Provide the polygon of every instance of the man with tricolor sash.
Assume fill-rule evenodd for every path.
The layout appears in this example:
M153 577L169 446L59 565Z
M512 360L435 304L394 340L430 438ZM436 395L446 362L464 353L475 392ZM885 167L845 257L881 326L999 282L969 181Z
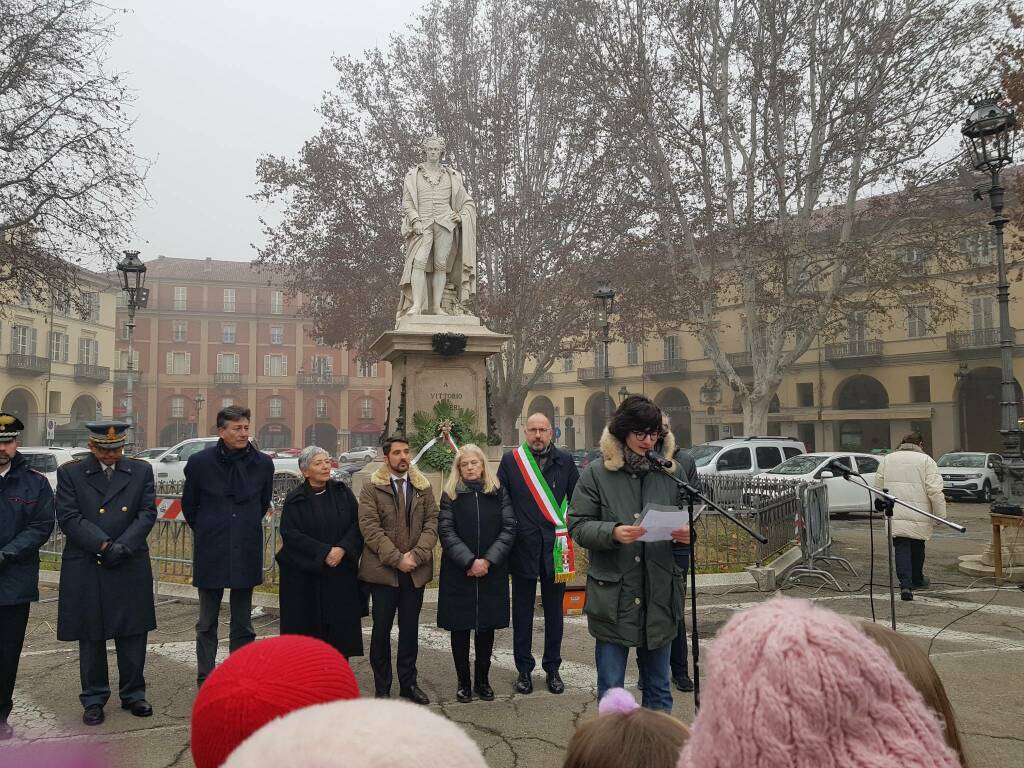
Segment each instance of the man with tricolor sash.
M498 472L499 480L511 498L518 523L516 541L509 558L512 587L512 612L514 657L518 673L515 690L524 695L534 691L531 676L536 663L532 650L533 623L537 584L539 580L544 616L544 646L542 666L547 676L547 686L550 693L561 694L565 688L559 674L561 659L560 650L563 631L563 601L566 583L575 576L573 544L567 528L567 507L579 476L571 455L552 444L552 424L544 414L537 413L528 416L522 445L502 457Z

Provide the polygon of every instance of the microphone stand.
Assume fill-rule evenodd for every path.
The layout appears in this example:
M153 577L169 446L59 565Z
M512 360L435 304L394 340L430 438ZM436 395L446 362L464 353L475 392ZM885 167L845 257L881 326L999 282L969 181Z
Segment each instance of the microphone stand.
M891 625L892 630L897 632L894 573L894 546L892 528L892 521L895 505L898 504L934 521L950 527L960 533L965 533L967 528L910 504L888 493L888 489L876 489L865 481L861 473L852 470L833 460L824 468L842 475L843 479L865 489L875 496L875 509L885 514L888 550L889 586ZM869 514L875 514L873 509Z
M679 506L686 504L690 534L690 566L689 570L691 614L691 651L693 667L694 699L695 711L700 709L699 636L697 624L696 555L694 537L695 530L694 521L694 506L696 499L701 501L733 522L762 544L767 543L768 538L755 531L713 501L696 488L676 476L659 460L648 457L653 467L674 482L677 487Z

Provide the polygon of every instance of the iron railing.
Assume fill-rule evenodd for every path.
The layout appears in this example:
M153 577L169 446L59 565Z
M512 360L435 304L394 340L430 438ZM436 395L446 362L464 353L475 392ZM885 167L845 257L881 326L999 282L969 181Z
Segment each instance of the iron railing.
M655 376L668 375L685 372L687 369L687 360L675 358L655 361L648 361L643 364L643 373L648 376Z
M947 333L947 348L951 351L970 349L980 349L995 348L1000 345L1000 330L996 328L981 328L983 329L960 330ZM1014 338L1015 331L1010 328L1010 339Z
M47 373L49 369L49 362L48 358L41 357L34 355L15 353L6 354L6 366L11 372L27 373L33 375L41 375Z
M826 345L824 355L825 361L843 360L853 358L878 357L882 355L883 341L875 339L859 339L845 342L835 343Z
M603 381L607 378L610 379L615 376L615 367L610 366L606 368L602 366L598 367L585 367L577 369L577 379L580 383L599 381Z
M74 376L76 380L103 383L107 382L110 378L110 368L106 366L101 366L82 363L76 363Z

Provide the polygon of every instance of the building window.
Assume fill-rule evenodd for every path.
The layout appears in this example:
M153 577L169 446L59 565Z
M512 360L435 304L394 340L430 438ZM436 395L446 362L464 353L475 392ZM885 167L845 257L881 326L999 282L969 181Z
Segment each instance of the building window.
M226 344L234 344L236 340L236 323L224 323L222 326L222 342Z
M34 327L19 325L12 326L11 345L11 350L13 354L28 355L35 355L36 349L37 332Z
M562 368L563 372L571 372L574 368L574 358L570 355L568 355L563 358L562 363Z
M82 304L80 316L83 320L95 323L99 321L100 303L99 294L95 292L84 292L82 295Z
M595 372L600 375L602 375L606 366L606 349L603 343L599 343L595 345L594 352Z
M170 402L170 414L171 418L184 418L185 414L185 398L180 396L174 396Z
M866 336L866 312L857 309L849 314L847 326L847 333L849 341L854 344L859 343L864 341Z
M679 357L679 340L677 335L670 335L663 338L663 356L665 360L677 360Z
M178 286L174 288L174 310L181 311L187 310L187 287Z
M813 383L797 383L797 401L798 407L814 407L814 387Z
M987 266L995 263L996 254L994 234L986 228L960 238L959 248L961 256L966 260L969 266Z
M233 288L225 288L223 291L223 311L226 313L233 313L236 309L236 290Z
M128 355L126 350L118 350L117 354L118 370L128 370ZM131 359L131 369L135 371L139 371L139 351L133 349Z
M359 360L358 365L358 377L363 378L373 378L377 377L377 363L364 360Z
M313 355L310 360L310 370L313 375L318 378L328 378L332 376L333 361L330 356L318 355Z
M287 356L283 355L264 355L264 376L284 377L288 375L287 368Z
M189 352L168 352L166 359L166 373L172 375L191 375L191 366L190 362L191 356Z
M187 322L183 321L173 321L173 336L175 342L183 342L187 341Z
M54 312L66 316L70 314L70 302L68 294L62 291L58 291L53 294L52 301Z
M283 292L278 290L271 291L271 297L270 308L271 314L279 315L283 314L284 304L284 299Z
M223 397L221 400L221 409L226 408L233 406L235 402L233 397Z
M57 362L68 362L68 357L69 337L65 333L58 331L52 331L50 335L49 354L50 360Z
M268 402L268 406L269 416L272 418L279 418L282 416L283 408L283 400L279 397L271 397Z
M635 342L628 342L626 346L627 365L631 366L635 366L639 364L639 344Z
M79 341L79 363L85 365L98 365L98 340L88 337L81 337Z
M121 308L128 308L128 298L127 293L123 291L118 291L116 298L116 307Z
M974 331L987 330L994 328L993 311L993 299L989 297L978 296L971 299L971 305L972 327Z
M920 338L928 335L928 307L922 305L908 307L907 312L907 332L909 338Z
M120 336L122 340L128 340L130 337L129 329L127 320L125 320L120 323Z
M911 376L909 379L911 402L916 403L924 403L931 402L930 389L930 376Z
M921 266L927 261L928 253L926 246L919 244L913 244L900 247L897 253L904 266L909 269L913 269Z
M271 344L276 345L280 345L284 343L284 330L282 325L272 325L270 328L270 336Z
M365 420L369 420L373 419L374 411L374 401L368 397L361 400L361 419Z
M328 415L328 401L324 398L318 398L315 403L315 412L317 418L326 418Z
M217 373L230 373L235 374L239 373L239 355L236 353L217 353Z

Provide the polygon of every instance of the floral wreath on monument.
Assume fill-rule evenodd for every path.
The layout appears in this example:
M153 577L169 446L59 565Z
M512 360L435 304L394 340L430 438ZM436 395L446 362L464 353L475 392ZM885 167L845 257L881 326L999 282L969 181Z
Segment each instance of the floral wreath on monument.
M437 471L450 471L457 448L468 443L486 444L487 439L486 434L474 431L476 416L475 412L452 404L446 400L441 400L428 412L417 412L413 415L414 431L410 438L410 445L416 456L412 463Z

